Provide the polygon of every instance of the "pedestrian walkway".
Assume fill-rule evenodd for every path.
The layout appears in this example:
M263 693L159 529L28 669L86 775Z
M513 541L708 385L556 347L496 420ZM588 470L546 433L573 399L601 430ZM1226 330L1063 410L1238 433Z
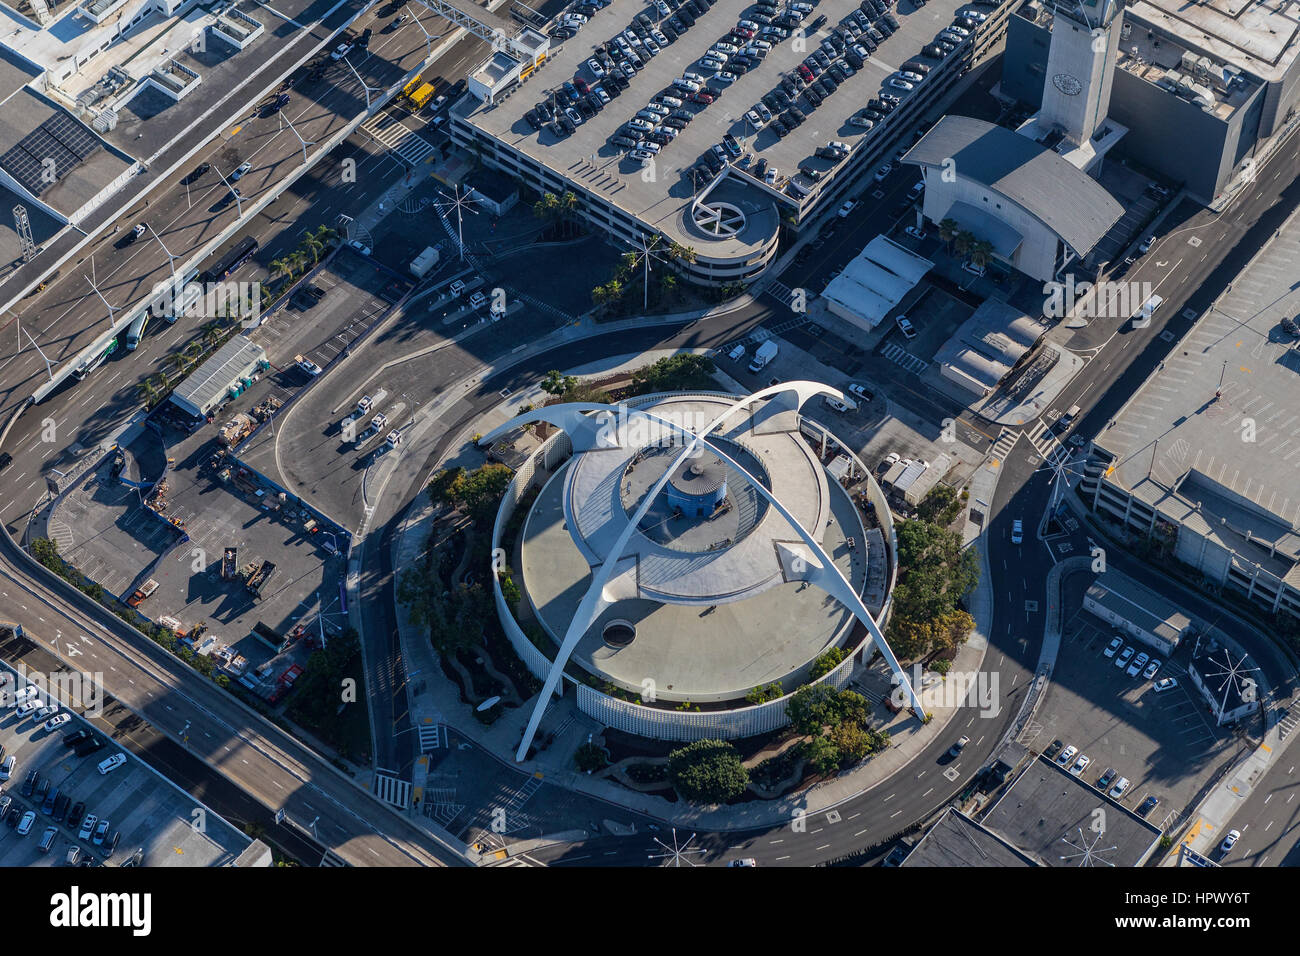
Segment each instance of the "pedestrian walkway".
M361 125L360 130L390 150L391 154L395 156L407 165L413 167L420 165L437 148L417 132L406 126L399 116L381 112Z
M990 451L990 461L993 467L997 467L1006 460L1021 436L1021 433L1004 427L1000 432Z
M791 307L795 297L795 291L779 281L771 280L767 285L763 292L775 299L783 305L787 307Z
M880 355L907 371L919 376L929 368L931 363L912 354L896 343L889 343L882 348Z
M382 771L376 771L374 785L374 791L379 799L399 809L406 810L410 808L413 788L412 783Z
M1026 437L1046 465L1053 469L1061 468L1068 460L1070 456L1070 450L1057 439L1047 424L1040 419L1034 423L1030 430L1026 433Z
M444 749L447 745L445 738L445 729L443 725L434 723L431 718L427 718L418 727L420 754L429 754L440 749Z

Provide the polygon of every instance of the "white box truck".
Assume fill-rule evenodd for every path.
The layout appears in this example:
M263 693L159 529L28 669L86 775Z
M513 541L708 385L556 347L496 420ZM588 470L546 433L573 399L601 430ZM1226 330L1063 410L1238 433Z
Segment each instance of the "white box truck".
M762 343L757 349L749 366L749 372L754 373L759 372L775 358L779 350L775 342L769 340Z
M409 268L411 273L418 278L424 278L429 271L438 265L440 258L440 251L438 247L431 246L425 248L411 263Z

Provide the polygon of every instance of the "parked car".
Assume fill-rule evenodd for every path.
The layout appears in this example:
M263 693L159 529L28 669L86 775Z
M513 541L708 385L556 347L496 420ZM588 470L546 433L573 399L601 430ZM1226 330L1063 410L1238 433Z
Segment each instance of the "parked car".
M901 315L896 318L896 325L905 338L910 340L916 336L916 329L906 316Z
M1178 685L1177 679L1172 677L1167 677L1156 681L1153 685L1154 692L1161 693L1176 688Z
M1083 754L1079 754L1074 763L1070 768L1069 772L1073 775L1080 776L1090 763L1090 757Z
M1124 641L1119 637L1114 637L1103 651L1103 655L1108 658L1113 658L1122 646Z
M1069 745L1062 749L1056 759L1057 763L1063 766L1069 766L1078 753L1078 748L1073 745Z
M1135 649L1131 646L1127 646L1116 659L1115 666L1121 669L1126 668L1129 662L1135 653Z
M117 769L125 764L127 759L124 753L117 753L102 761L98 765L98 771L101 775L105 775Z
M1152 658L1143 672L1143 679L1148 680L1153 679L1162 665L1162 661L1158 659Z
M1043 752L1043 756L1049 759L1054 759L1060 753L1064 746L1063 740L1055 739Z
M1149 659L1149 655L1144 652L1138 654L1127 669L1128 676L1135 677L1139 675Z

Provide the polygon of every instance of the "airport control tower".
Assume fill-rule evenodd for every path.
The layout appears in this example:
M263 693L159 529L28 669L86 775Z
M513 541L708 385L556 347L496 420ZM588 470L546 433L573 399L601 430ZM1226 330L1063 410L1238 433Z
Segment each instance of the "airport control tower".
M1053 6L1055 19L1052 31L1042 105L1038 118L1042 127L1062 131L1066 140L1077 146L1086 145L1106 117L1109 109L1113 73L1118 55L1123 6L1123 0L1058 0Z

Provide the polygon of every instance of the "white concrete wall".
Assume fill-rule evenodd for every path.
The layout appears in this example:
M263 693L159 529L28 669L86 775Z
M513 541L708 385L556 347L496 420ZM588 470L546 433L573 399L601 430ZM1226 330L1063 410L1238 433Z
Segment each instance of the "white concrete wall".
M958 166L956 181L946 183L941 177L930 175L926 177L923 211L926 218L937 224L947 217L954 202L964 202L1002 220L1022 236L1023 240L1011 264L1030 277L1046 281L1053 278L1059 239L1054 231L1016 203L978 183L961 175Z

